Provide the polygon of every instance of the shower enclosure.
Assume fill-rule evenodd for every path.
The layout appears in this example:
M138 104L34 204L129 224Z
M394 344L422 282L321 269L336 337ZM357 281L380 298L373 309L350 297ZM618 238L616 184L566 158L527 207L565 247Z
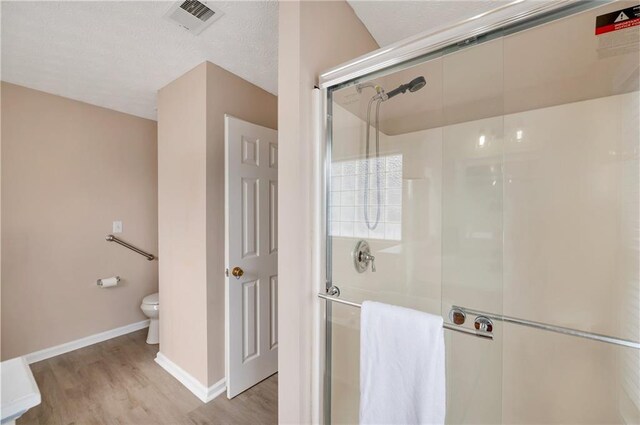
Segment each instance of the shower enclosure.
M325 424L358 423L359 398L359 303L374 300L443 315L447 360L447 423L594 423L640 423L640 25L640 7L636 1L593 2L564 1L522 8L515 18L506 7L491 24L478 24L486 17L405 45L324 74L320 81L327 94L326 209L326 292L319 293L325 314L323 406Z

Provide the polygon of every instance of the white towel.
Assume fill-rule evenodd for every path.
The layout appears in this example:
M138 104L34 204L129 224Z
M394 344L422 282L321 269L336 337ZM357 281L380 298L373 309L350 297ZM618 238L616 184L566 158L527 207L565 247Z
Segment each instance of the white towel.
M360 424L444 424L446 407L445 370L445 356L443 322L441 317L406 308L367 301L362 304L361 320L360 389Z

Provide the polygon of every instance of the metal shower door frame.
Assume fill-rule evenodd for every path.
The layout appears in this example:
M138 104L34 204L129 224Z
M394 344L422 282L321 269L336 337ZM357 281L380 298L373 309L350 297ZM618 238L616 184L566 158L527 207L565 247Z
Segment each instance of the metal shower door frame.
M504 5L437 31L428 31L395 43L327 70L319 75L318 88L314 89L314 181L314 209L319 212L314 216L313 295L316 289L328 291L332 283L331 248L331 237L328 231L329 227L328 196L330 188L332 141L332 91L391 70L397 71L429 60L431 56L452 47L465 47L481 37L500 32L502 36L604 5L617 0L559 0L542 4L533 0L514 0ZM332 302L326 302L324 308L318 308L314 313L314 333L312 415L314 423L331 424L331 324Z
M356 82L363 77L391 68L398 69L397 67L408 63L451 46L463 46L481 36L530 22L531 27L553 20L607 4L617 0L558 0L543 4L534 0L514 0L504 5L452 25L432 31L427 31L392 44L327 70L319 75L319 89L331 89L349 82Z

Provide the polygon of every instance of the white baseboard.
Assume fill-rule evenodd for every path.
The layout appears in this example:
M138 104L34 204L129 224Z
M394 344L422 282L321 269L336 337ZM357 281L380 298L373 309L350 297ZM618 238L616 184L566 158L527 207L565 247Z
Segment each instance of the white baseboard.
M56 346L31 353L24 356L28 364L34 363L72 351L101 342L145 328L149 326L149 320L145 320L127 325L89 336Z
M221 394L226 390L226 380L224 378L207 388L191 375L160 352L158 352L155 361L166 371L175 378L194 394L198 398L205 403L209 402Z

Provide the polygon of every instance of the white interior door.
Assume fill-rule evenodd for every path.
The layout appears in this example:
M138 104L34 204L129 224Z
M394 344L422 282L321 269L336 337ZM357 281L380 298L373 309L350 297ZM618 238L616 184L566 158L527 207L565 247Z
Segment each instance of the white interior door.
M278 194L277 175L278 155L277 134L275 130L260 126L225 115L226 167L226 263L227 267L226 306L226 364L227 396L231 398L277 372L277 349L278 345L277 306L278 277L277 272L277 210Z

